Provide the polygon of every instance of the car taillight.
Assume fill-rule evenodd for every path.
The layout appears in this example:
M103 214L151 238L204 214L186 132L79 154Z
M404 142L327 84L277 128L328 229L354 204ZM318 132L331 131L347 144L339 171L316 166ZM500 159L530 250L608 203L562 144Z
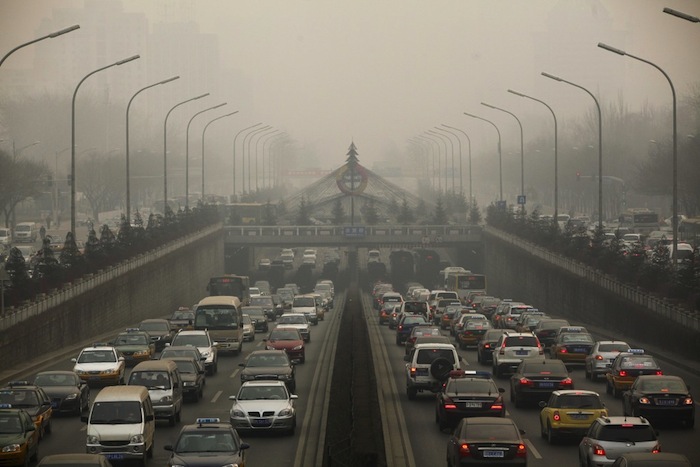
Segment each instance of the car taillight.
M627 372L624 370L620 370L618 374L618 376L622 377L626 377L627 376Z
M684 405L691 405L693 404L693 400L692 397L685 397L682 403Z
M596 355L595 358L597 360L604 360L604 357L601 355Z
M491 348L491 345L489 343L485 343L483 346L483 348L487 348L485 349Z
M567 349L565 348L561 348L557 350L559 351L557 352L562 353L567 353Z
M469 447L467 443L462 443L460 444L459 453L460 457L464 457L471 456L471 453Z
M519 444L517 450L516 456L519 457L526 457L527 453L526 446L525 444Z
M593 446L593 454L597 456L605 456L606 454L605 449L601 446L597 444L596 444L594 445Z
M652 450L652 453L657 453L661 452L661 449L660 444L656 444Z
M657 370L655 374L658 375L663 375L663 372L661 370Z
M535 383L527 378L520 378L519 383L522 386L533 386L534 384Z
M495 403L497 404L493 404L491 407L492 410L496 410L500 411L504 408L503 407L502 403Z
M415 377L416 369L415 367L411 367L410 369L410 373L411 377Z
M556 421L560 421L561 419L561 417L558 411L555 411L553 415L553 420Z
M568 377L561 381L561 385L564 386L568 386L573 385L573 382L571 378Z
M646 397L640 397L639 399L639 403L642 404L650 404L650 400Z
M399 325L398 328L398 330L402 330L403 329L403 325Z
M457 408L456 404L448 397L445 397L443 401L443 403L444 409L449 410L453 410Z

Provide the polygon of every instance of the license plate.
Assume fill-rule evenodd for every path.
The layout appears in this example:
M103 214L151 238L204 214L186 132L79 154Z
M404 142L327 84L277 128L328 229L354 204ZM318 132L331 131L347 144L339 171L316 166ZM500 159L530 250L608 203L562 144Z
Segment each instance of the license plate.
M584 420L588 418L588 415L586 414L569 414L569 417L574 420Z
M573 351L575 353L588 353L588 350L584 348L574 348Z
M478 402L468 402L464 403L465 408L481 408L482 404Z
M267 419L254 419L253 418L252 423L254 426L266 426L270 425L270 421Z
M538 385L538 387L543 388L552 388L554 387L554 383L550 382L540 382Z
M120 453L107 453L103 455L110 460L120 460L124 458L124 455Z
M529 354L530 353L526 350L517 350L516 352L515 350L515 355L518 356L525 356Z
M496 450L485 450L487 451L483 451L483 457L486 458L503 458L504 456L504 451Z
M100 377L98 376L91 376L90 375L89 380L95 381L100 380Z
M676 405L676 401L673 399L657 399L657 405L669 406L673 406Z
M416 369L416 375L421 376L427 376L429 372L430 371L426 368L420 368Z

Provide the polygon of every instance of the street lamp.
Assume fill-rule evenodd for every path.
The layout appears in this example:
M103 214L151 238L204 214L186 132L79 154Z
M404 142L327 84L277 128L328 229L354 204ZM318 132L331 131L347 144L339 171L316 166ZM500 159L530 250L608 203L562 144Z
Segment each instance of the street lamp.
M527 98L540 103L547 107L552 114L554 121L554 215L555 223L558 216L558 132L556 115L555 114L550 106L541 100L510 89L508 89L508 92L521 97Z
M16 161L17 156L21 154L24 150L30 147L40 144L40 141L35 141L29 144L18 149L15 149L15 142L13 139L12 143L13 149L13 161Z
M221 107L228 104L225 102L214 106L210 107L195 113L191 118L188 123L186 133L186 161L185 168L185 210L187 211L189 207L189 129L192 122L197 116L201 114Z
M263 141L262 150L262 184L264 190L265 188L265 146L268 141L272 141L284 135L284 133L279 133L281 131L277 130L263 138L262 137L258 140L258 144L261 140ZM257 152L257 144L256 147L256 191L257 189L258 180L257 165L257 159L258 161ZM268 171L271 166L271 160L268 164Z
M499 193L500 198L499 201L503 203L503 190L502 167L502 161L501 138L501 134L497 126L491 121L481 117L471 114L464 112L465 115L484 121L490 124L495 128L498 135L498 144L499 166Z
M657 65L645 59L644 59L603 43L598 43L598 47L622 56L626 56L650 65L660 71L667 80L671 88L673 117L672 119L673 133L672 138L673 142L672 157L673 157L672 168L673 173L672 180L672 211L673 245L672 260L674 269L678 266L676 265L678 234L678 186L677 141L677 102L675 88L668 74L661 68Z
M119 66L140 58L140 55L135 55L130 57L97 69L89 73L84 77L80 81L76 87L72 97L71 133L71 216L71 233L75 236L76 206L76 171L75 162L76 158L75 151L75 105L77 93L83 82L89 77L96 73L115 66Z
M431 160L425 147L424 141L419 140L416 138L408 138L407 141L412 144L420 150L420 159L425 165L425 170L428 175L428 182L432 188L433 182L431 172Z
M205 201L205 193L204 188L205 190L204 179L205 181L204 172L204 165L205 143L205 134L207 129L210 125L216 121L224 118L230 116L234 115L238 113L238 110L230 113L217 117L209 121L204 127L202 134L202 174L201 178L202 188L202 200Z
M184 101L178 103L171 108L166 115L164 122L164 149L163 153L164 169L164 181L163 210L164 215L168 206L167 187L167 124L168 118L173 111L178 107L186 103L203 98L210 95L206 93L199 96L188 99Z
M422 135L417 135L416 138L423 143L421 144L427 145L430 149L431 158L432 166L431 177L430 175L431 181L432 189L436 191L438 183L436 183L436 177L439 182L439 178L436 166L440 165L439 164L439 153L436 154L435 147L437 146L439 152L439 147L437 144L437 142Z
M473 202L472 201L472 175L471 152L471 142L469 137L466 132L460 129L446 125L445 123L441 125L445 127L453 130L461 132L466 138L468 142L469 174L469 203ZM462 171L461 148L461 141L460 143L460 193L464 192L463 191L462 186L462 178L463 180Z
M256 192L260 191L259 190L258 177L258 148L261 140L265 138L280 132L279 130L272 128L268 131L263 132L259 135L255 145L255 178ZM252 168L249 158L249 175ZM252 185L250 185L250 179L249 181L249 187L252 191ZM250 151L249 156L250 158Z
M179 76L175 76L170 78L144 87L138 90L131 98L128 103L126 111L126 218L130 223L130 149L129 138L130 134L129 117L129 113L131 105L136 96L147 89L179 79Z
M436 137L426 135L427 132L425 132L420 136L434 144L436 149L434 153L433 153L435 160L433 161L437 160L437 167L436 176L438 184L438 191L441 195L442 191L442 180L441 176L442 172L442 166L440 156L440 145L438 142Z
M663 12L680 18L688 21L696 23L700 22L700 18L691 15L666 7L663 10Z
M247 148L248 156L248 191L252 193L251 174L251 152L250 145L252 140L255 135L261 132L264 132L272 128L270 125L266 125L251 132L244 137L243 142L244 149L243 154L242 160L243 164L242 170L244 179L243 186L243 192L245 192L245 150L246 138L250 137L247 142L248 144Z
M454 154L454 146L452 141L449 137L442 134L443 133L438 133L433 131L433 133L445 139L450 142L451 152L451 167L452 189L452 193L455 193L455 177ZM447 152L445 155L445 168L447 171ZM434 127L434 130L442 131L444 132L446 131L438 127ZM447 192L447 180L445 180L446 190Z
M259 122L254 125L245 128L241 130L235 135L233 143L233 166L232 181L233 195L235 198L236 192L236 142L239 135L244 132L253 128L255 128L262 124L262 122ZM242 178L242 184L244 185L243 175Z
M455 137L458 142L459 152L460 172L460 195L464 194L463 193L462 172L462 150L461 141L458 135L453 132L439 127L434 128L439 131L444 132ZM454 164L454 159L452 162L453 192L455 192L454 181L454 171L455 173Z
M565 83L585 91L593 100L596 106L598 117L598 148L599 158L598 189L598 227L602 232L603 226L603 174L602 131L602 115L599 103L596 97L587 89L579 85L556 76L542 71L542 75L553 80Z
M41 37L25 43L19 45L11 50L0 59L0 65L13 53L19 49L45 39L54 38L73 31L78 29L81 27L78 25L74 25L69 27L47 35Z

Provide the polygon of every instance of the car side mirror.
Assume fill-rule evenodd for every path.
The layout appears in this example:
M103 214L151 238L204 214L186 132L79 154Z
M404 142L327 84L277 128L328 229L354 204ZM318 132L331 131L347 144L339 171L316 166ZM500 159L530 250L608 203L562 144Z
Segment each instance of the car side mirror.
M174 449L172 445L164 445L163 448L164 450L169 451L173 451L173 449Z
M290 394L290 398L291 400L295 400L298 399L298 395L296 394Z
M244 450L250 448L250 445L247 443L241 443L241 444L239 448L240 450Z
M521 429L518 430L521 435L525 435L526 434L525 430Z
M505 389L500 387L498 389L499 394L500 393L505 393Z
M545 401L540 401L539 403L539 407L544 408L548 405L547 404Z
M238 366L243 367L245 367L245 363L239 363Z
M77 358L72 358L71 361L73 363L77 363Z
M233 395L232 395L227 398L230 400L231 400L235 401L237 398L237 396Z

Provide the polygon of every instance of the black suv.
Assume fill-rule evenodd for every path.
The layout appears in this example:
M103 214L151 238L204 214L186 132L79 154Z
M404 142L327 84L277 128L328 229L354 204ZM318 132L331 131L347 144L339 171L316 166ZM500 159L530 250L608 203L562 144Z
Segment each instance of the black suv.
M284 350L257 350L249 354L244 363L238 364L243 368L240 373L241 384L247 381L260 380L277 380L285 382L288 389L291 393L295 393L295 367Z

